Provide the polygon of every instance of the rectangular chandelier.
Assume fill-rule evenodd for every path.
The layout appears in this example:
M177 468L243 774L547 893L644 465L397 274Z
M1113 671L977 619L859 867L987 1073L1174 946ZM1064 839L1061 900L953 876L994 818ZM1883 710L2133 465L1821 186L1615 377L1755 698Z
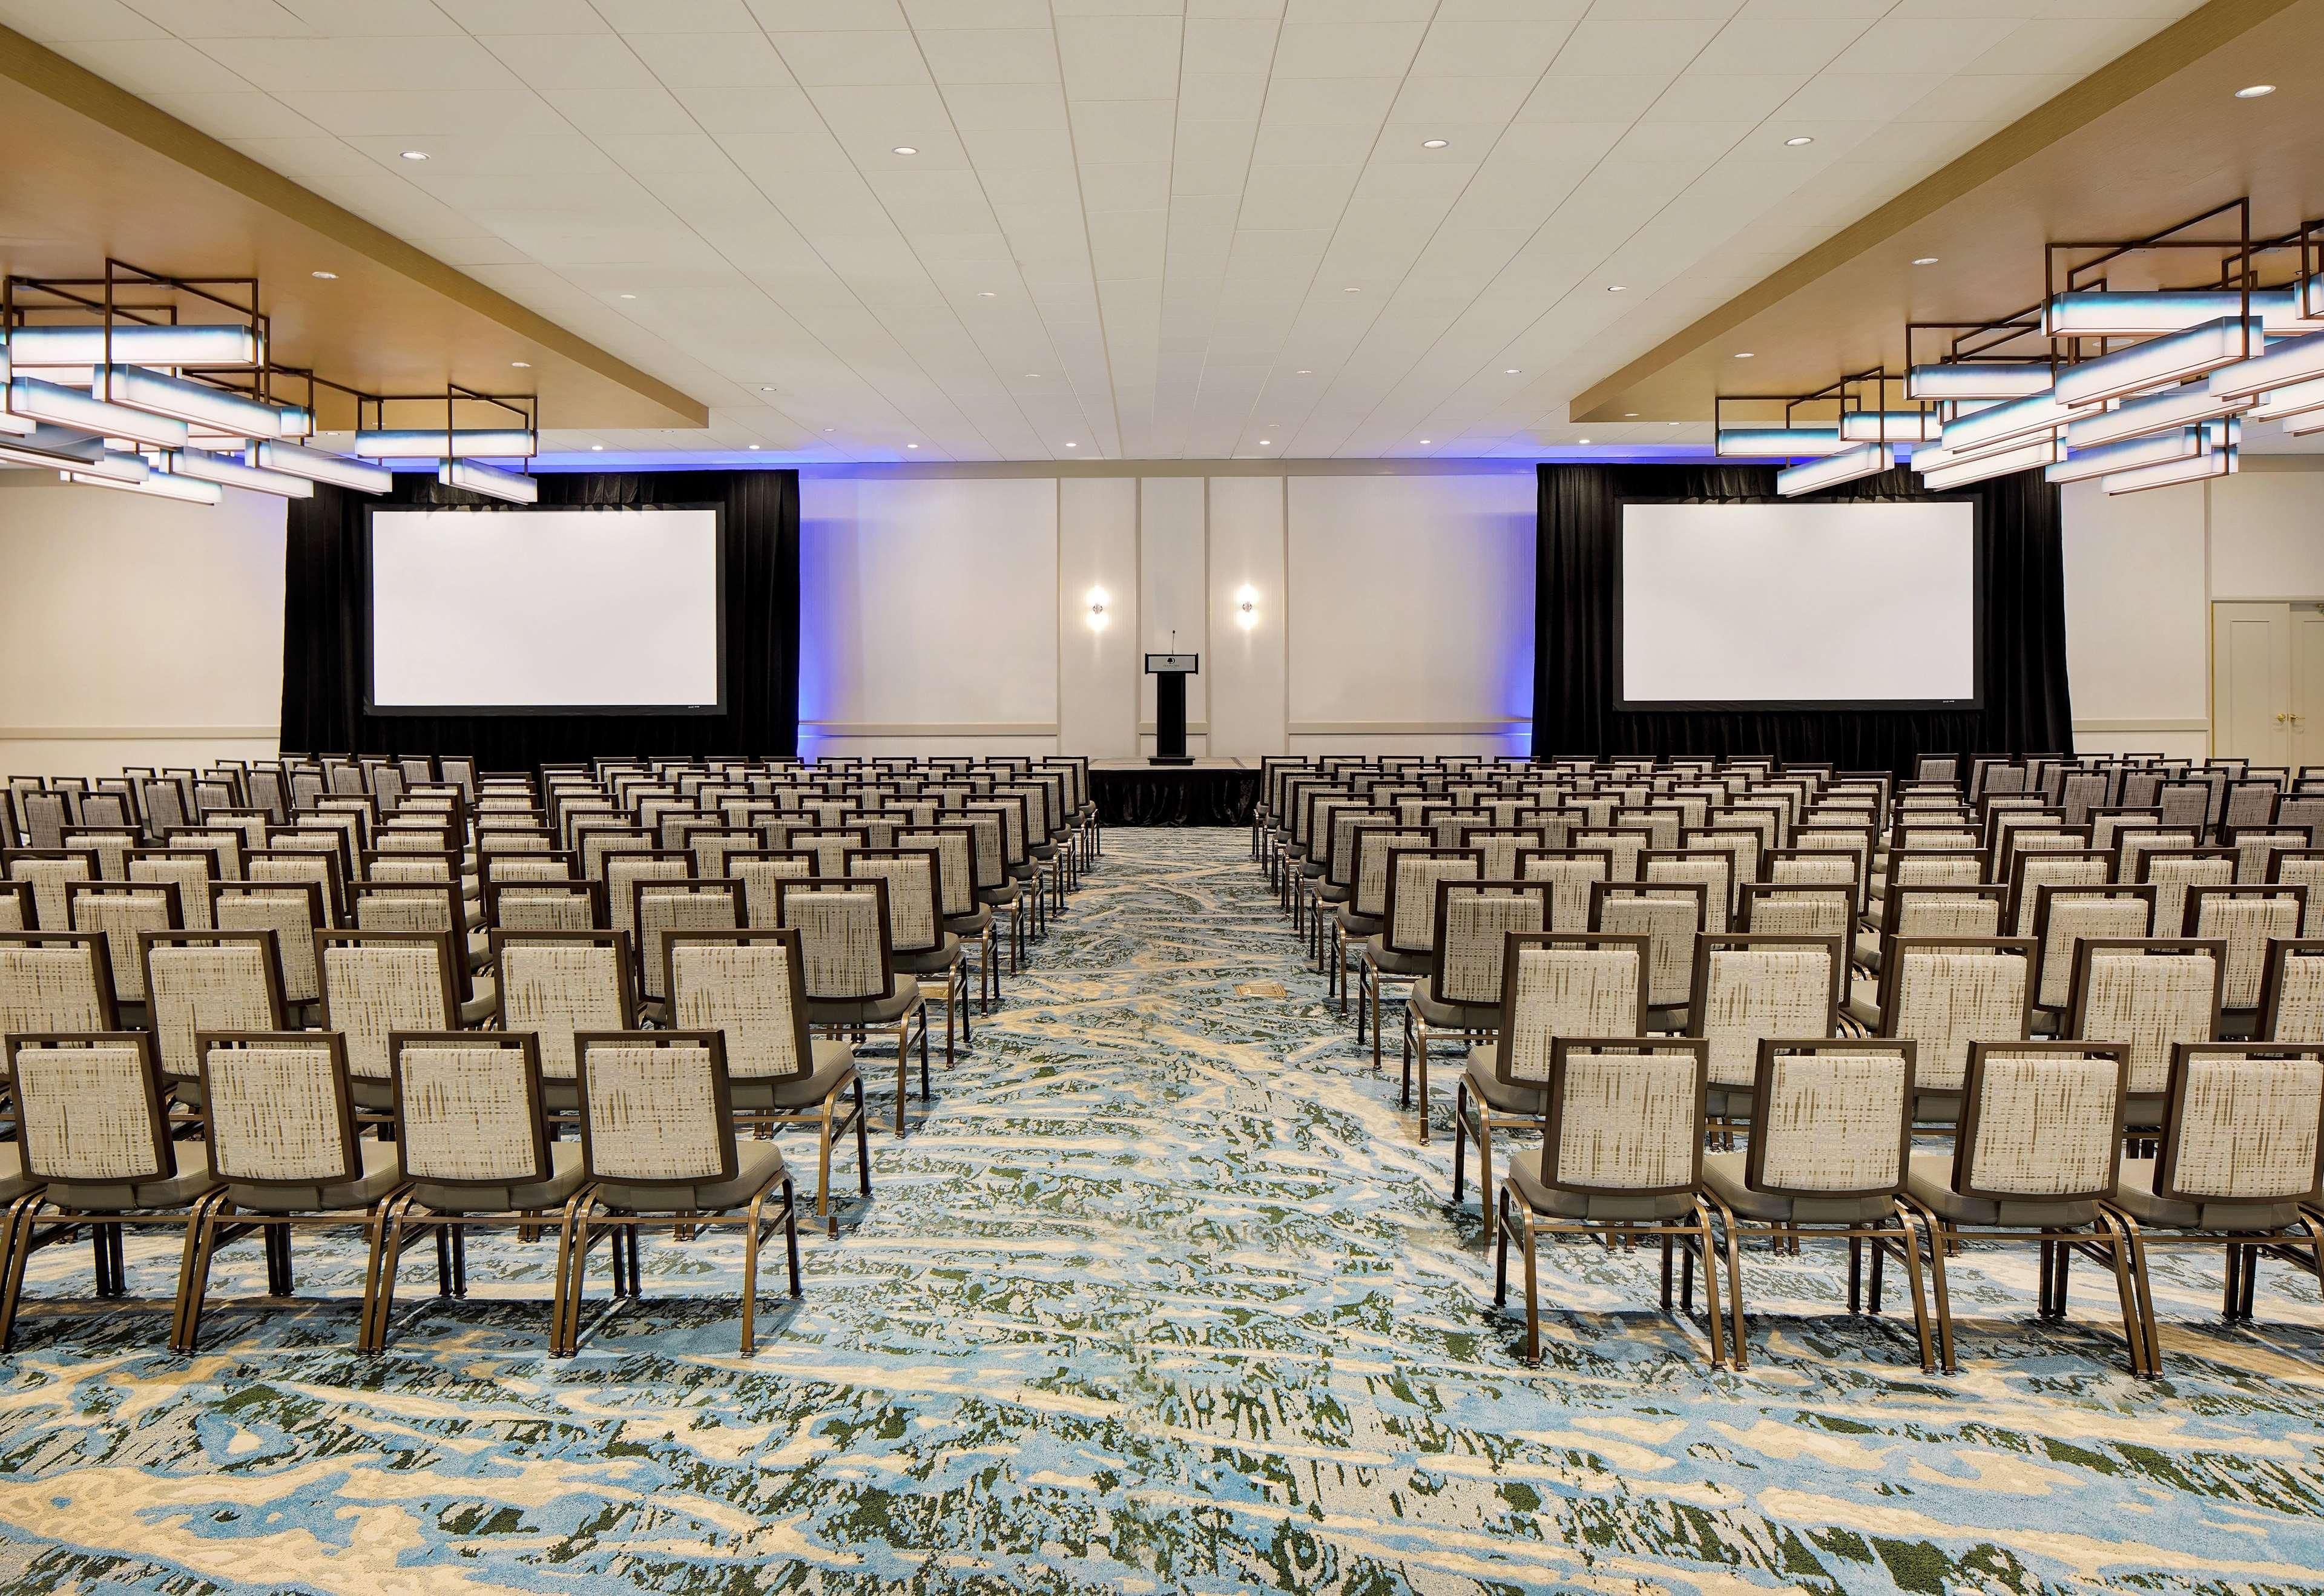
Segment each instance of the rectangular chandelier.
M2238 290L2168 290L2164 291L2075 291L2053 295L2044 308L2042 333L2048 337L2152 337L2188 329L2218 318L2236 319L2246 316L2245 297ZM2250 292L2248 316L2264 322L2268 331L2292 331L2302 326L2300 296L2290 288Z
M309 498L313 494L313 481L284 473L256 468L226 456L189 449L167 454L162 464L174 475L209 483L238 487L287 498Z
M2246 409L2251 401L2246 398L2222 398L2213 395L2204 383L2194 382L2158 394L2126 399L2108 409L2079 417L2067 424L2066 441L2070 448L2092 447L2151 432L2163 431L2227 415Z
M357 456L373 458L420 459L528 458L537 452L535 434L524 429L476 429L446 431L439 429L380 429L357 431L353 452Z
M102 439L52 426L39 426L29 436L0 438L0 459L30 466L68 469L123 481L142 481L148 473L146 463L138 456L107 450Z
M250 397L207 384L170 376L141 366L118 364L98 370L94 392L101 399L206 428L235 438L298 438L311 432L311 419L304 410L271 405Z
M1929 472L1923 476L1923 487L1932 491L1967 484L2026 470L2043 468L2057 463L2064 457L2063 446L2053 438L2046 438Z
M1715 452L1721 457L1800 457L1834 455L1848 447L1838 429L1721 429L1715 434Z
M2204 374L2261 352L2265 339L2258 319L2227 317L2123 347L2058 371L2054 392L2061 403L2080 408L2152 390L2162 384Z
M2212 373L2208 379L2208 392L2218 397L2240 397L2324 377L2324 332L2301 337L2275 341L2264 353Z
M1788 497L1819 491L1892 469L1896 462L1893 447L1868 443L1779 472L1775 482L1779 494Z
M537 503L539 494L538 479L465 460L453 460L441 463L437 476L440 484L510 502L527 504Z
M2236 470L2238 450L2231 447L2209 451L2188 458L2114 473L2101 479L2101 485L2109 495L2224 477Z
M122 438L162 447L182 447L189 438L186 422L106 402L87 392L33 378L13 375L7 388L7 409L15 414L105 437Z
M2301 415L2324 407L2324 379L2288 384L2262 393L2252 409L2244 413L2254 420L2273 420Z
M278 472L368 494L383 494L392 490L394 479L389 470L326 451L284 442L261 440L253 444L244 457L246 465L259 469Z
M1841 438L1849 442L1906 443L1934 443L1941 438L1942 422L1936 411L1914 410L1885 411L1864 411L1845 412L1840 419L1839 429Z
M1918 401L1986 401L2019 399L2048 392L2055 375L2050 362L1996 362L1949 363L1912 366L1907 375L1906 396Z
M2054 392L2046 391L1978 411L1945 424L1941 438L1943 447L1956 452L2004 442L2065 425L2076 412L2076 408L2062 401Z
M2192 457L2201 451L2201 433L2197 428L2188 427L2071 451L2066 460L2048 467L2044 475L2052 483L2070 483L2118 471Z
M60 473L64 481L76 484L105 487L193 503L215 506L222 502L222 490L216 484L152 470L140 481L117 480L77 470L67 470Z
M7 357L13 367L97 367L108 362L152 366L249 367L263 364L265 346L255 327L239 324L144 325L115 323L108 346L106 326L97 324L19 326L9 332L6 340Z

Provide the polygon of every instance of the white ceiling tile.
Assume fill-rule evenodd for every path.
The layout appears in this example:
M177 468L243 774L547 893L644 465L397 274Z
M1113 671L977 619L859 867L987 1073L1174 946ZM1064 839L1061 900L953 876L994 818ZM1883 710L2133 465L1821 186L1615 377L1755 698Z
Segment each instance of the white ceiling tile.
M1277 78L1371 78L1398 76L1410 69L1425 26L1416 23L1305 23L1286 21L1276 48L1274 72Z
M1516 116L1518 123L1582 123L1634 118L1646 113L1660 97L1671 80L1669 75L1561 76L1554 74L1545 77Z
M251 89L253 84L198 46L180 40L164 38L57 42L57 52L124 88L143 95L232 92ZM220 41L217 47L224 51L244 42Z
M1452 22L1440 20L1431 26L1410 70L1417 75L1469 78L1537 75L1547 68L1571 33L1572 24L1561 22Z
M1263 114L1266 123L1337 124L1376 125L1385 117L1397 95L1401 80L1395 78L1314 78L1271 80Z
M119 0L76 0L70 5L57 5L54 0L0 0L0 23L37 42L53 46L70 41L111 41L168 38L171 31Z
M545 92L542 97L576 129L592 136L620 134L669 134L698 131L697 125L669 91L657 88L641 88L574 89Z
M1019 30L990 28L929 30L916 34L931 72L939 83L1020 84L1058 81L1060 75L1055 38L1047 28Z
M229 53L237 71L259 87L281 93L367 90L401 91L420 84L431 90L510 90L524 87L515 74L476 41L463 34L451 37L333 36L310 39L251 39L234 42Z
M978 28L1013 29L1047 29L1051 17L1046 0L905 0L905 11L910 24L916 31Z
M1262 72L1239 75L1215 74L1189 75L1182 80L1177 104L1181 120L1256 122L1268 97L1269 80Z
M794 80L770 40L754 31L749 33L658 33L628 36L628 44L660 84L674 90L698 88L789 86Z
M1390 125L1406 125L1420 128L1497 128L1516 115L1541 79L1535 76L1409 77L1403 82L1389 115ZM1477 153L1479 147L1472 134L1468 143L1471 154ZM1416 136L1441 136L1432 130Z
M1064 94L1058 87L1048 85L945 85L942 90L943 98L955 126L964 131L1065 127L1066 120Z
M412 37L456 34L461 30L433 0L276 0L277 4L319 33L338 37Z
M901 30L908 26L897 0L745 0L761 26L776 32L787 31Z
M1807 80L1807 73L1778 75L1748 74L1712 75L1692 72L1682 75L1646 114L1649 121L1707 121L1756 123L1767 119L1788 103ZM1794 133L1792 124L1764 130L1763 136L1775 144Z
M1213 18L1190 17L1185 23L1181 69L1184 75L1217 74L1239 75L1257 72L1264 76L1276 45L1277 24L1271 17Z
M474 34L541 33L596 33L609 31L609 24L589 0L437 0L438 6L456 24Z
M1175 122L1171 102L1167 99L1084 101L1073 103L1072 127L1075 155L1084 163L1112 164L1167 162L1171 152Z
M557 111L532 91L520 87L507 91L368 90L326 92L284 91L276 97L319 126L342 136L401 137L408 142L424 138L434 154L444 140L571 134L572 127Z
M742 0L594 0L596 6L617 31L629 35L665 33L735 33L758 32L759 23Z
M255 90L180 95L157 94L145 97L155 106L207 134L221 139L300 137L322 134L325 130L275 97Z
M800 83L810 88L824 86L916 84L928 81L928 74L912 36L907 32L779 32L772 37L787 65Z
M2009 19L1941 18L1904 19L1890 16L1875 23L1830 63L1834 72L1950 72L1959 70L2011 33L2015 25Z
M1162 209L1168 204L1170 168L1163 163L1092 164L1085 161L1079 168L1084 207L1092 216L1102 211Z
M131 7L180 38L281 37L311 37L315 30L275 0L130 0Z
M550 34L489 37L483 43L529 86L538 90L648 88L656 82L654 75L624 41L614 35Z
M1975 76L1964 74L1942 80L1918 99L1908 103L1901 110L1892 106L1889 112L1900 122L1962 122L1999 125L2011 121L2036 108L2079 80L2072 74L2044 74Z
M1061 14L1056 29L1069 99L1169 99L1175 93L1178 73L1181 20L1176 14L1082 14L1068 16Z
M739 86L704 88L677 88L672 90L673 97L704 132L715 134L772 134L819 129L823 126L821 115L803 89Z

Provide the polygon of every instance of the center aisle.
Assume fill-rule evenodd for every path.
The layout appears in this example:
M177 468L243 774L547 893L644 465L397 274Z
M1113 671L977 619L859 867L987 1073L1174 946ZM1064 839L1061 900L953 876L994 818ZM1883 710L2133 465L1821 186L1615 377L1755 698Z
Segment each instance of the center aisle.
M2269 1275L2283 1354L2253 1336L2171 1337L2174 1380L2158 1392L2112 1370L2093 1270L2062 1327L2032 1321L2030 1261L1967 1257L1954 1276L1967 1372L1924 1379L1902 1315L1883 1325L1841 1316L1836 1257L1748 1258L1753 1305L1817 1316L1755 1322L1752 1372L1711 1375L1699 1330L1656 1315L1652 1257L1573 1244L1545 1254L1545 1366L1515 1361L1516 1322L1490 1316L1491 1261L1475 1211L1448 1208L1449 1139L1418 1148L1389 1072L1375 1077L1233 830L1118 831L1023 974L903 1141L874 1130L875 1201L846 1204L837 1241L805 1226L806 1301L767 1304L756 1358L735 1357L733 1237L645 1241L646 1302L604 1323L569 1362L543 1357L540 1250L479 1239L468 1303L437 1305L415 1256L403 1298L420 1310L383 1359L355 1359L346 1310L213 1315L206 1352L191 1363L162 1354L152 1316L32 1317L0 1381L1 1592L84 1585L313 1591L1330 1591L2051 1589L2143 1574L2304 1583L2324 1562L2315 1289ZM2167 1318L2216 1311L2216 1259L2156 1276ZM301 1241L301 1289L354 1291L357 1245ZM176 1257L163 1238L133 1244L132 1291L167 1294ZM263 1277L252 1249L221 1261L221 1293L254 1294ZM35 1275L86 1279L86 1250L58 1247L35 1259ZM875 1056L866 1070L878 1124L894 1072Z

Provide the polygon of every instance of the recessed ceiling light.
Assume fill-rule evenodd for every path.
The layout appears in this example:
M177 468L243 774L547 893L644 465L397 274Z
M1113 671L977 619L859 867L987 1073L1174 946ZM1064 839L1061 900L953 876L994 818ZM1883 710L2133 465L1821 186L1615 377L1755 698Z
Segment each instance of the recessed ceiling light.
M1625 419L1636 419L1639 414L1639 412L1625 412Z
M1271 439L1268 438L1260 438L1259 442L1259 447L1271 447Z
M2272 84L2255 84L2236 90L2235 97L2240 99L2254 99L2265 97L2275 92L2275 86Z
M1448 147L1449 141L1441 138L1424 140L1421 146L1427 149L1439 149Z
M603 452L604 447L601 444L593 444L590 447L593 452Z
M1627 284L1609 284L1606 291L1610 293L1617 293L1627 291Z
M638 296L634 293L631 292L623 292L618 296L621 300L636 300Z
M1035 372L1028 372L1024 374L1027 379L1037 380L1040 379L1041 374Z
M989 299L997 297L995 291L980 291L978 297L985 298Z
M755 442L747 446L747 448L752 451L757 451L762 447Z
M1074 448L1077 447L1077 443L1069 441L1063 446L1067 448Z
M323 270L317 270L310 272L310 276L318 280L329 281L336 281L339 275L336 272Z
M513 369L530 369L530 363L526 361L520 360L510 363Z
M761 385L759 391L762 392L776 392L775 386L770 385Z
M1917 267L1927 266L1939 263L1940 257L1932 256L1915 257L1911 263Z
M1809 135L1797 135L1784 140L1786 147L1796 147L1811 144L1815 141Z
M1519 374L1521 368L1505 368L1505 374Z
M1432 445L1432 440L1427 438L1422 438L1418 442L1425 447Z
M918 153L917 147L906 145L893 147L892 153L903 156L911 156Z
M1592 441L1587 438L1582 438L1577 440L1579 445L1588 445Z
M826 427L822 429L826 434L835 431L835 428Z
M1356 285L1350 285L1343 288L1343 292L1351 294L1360 292L1360 288Z
M1755 357L1755 352L1744 351L1746 352L1737 352L1734 357L1738 359L1747 359Z
M1671 421L1666 423L1667 426L1675 427L1682 425L1680 421Z
M424 161L430 158L428 152L414 149L401 152L401 158L411 161Z
M910 450L917 450L920 446L917 443L908 443L906 447Z
M1298 368L1295 374L1305 375L1313 374L1312 368Z

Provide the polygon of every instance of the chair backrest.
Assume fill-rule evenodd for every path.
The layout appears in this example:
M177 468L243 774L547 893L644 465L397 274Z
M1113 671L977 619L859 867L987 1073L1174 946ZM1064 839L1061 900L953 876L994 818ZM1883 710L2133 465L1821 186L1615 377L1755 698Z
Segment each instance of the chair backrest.
M976 912L974 869L974 833L971 826L927 822L898 829L895 845L900 849L919 849L934 854L936 867L939 907L942 917L948 920L972 916Z
M647 1184L704 1185L733 1180L739 1170L723 1037L716 1030L586 1032L576 1038L583 1162L587 1179Z
M1551 890L1549 930L1582 934L1589 929L1593 887L1612 879L1614 866L1611 853L1603 848L1531 849L1519 853L1517 863L1519 879L1547 884Z
M324 889L314 881L212 882L209 889L212 924L217 930L265 931L272 933L277 972L285 1002L297 1005L315 1001L321 995L315 943L316 933L326 927Z
M1813 885L1762 881L1743 883L1736 928L1741 932L1795 936L1850 938L1856 916L1856 890L1848 883Z
M2034 936L2041 889L2046 886L2076 887L2102 885L2114 881L2114 858L2095 849L2031 853L2020 852L2012 862L2010 876L2011 895L2006 924L2011 936Z
M1359 828L1354 834L1351 901L1353 914L1371 920L1385 918L1391 857L1396 853L1433 848L1434 833L1431 827L1397 824L1386 826Z
M1706 932L1696 939L1690 995L1688 1034L1706 1040L1711 1082L1725 1088L1752 1085L1762 1042L1768 1038L1828 1038L1836 1035L1849 964L1847 946L1839 938L1809 938L1766 934Z
M636 929L641 992L650 1000L666 997L664 940L672 931L741 929L746 923L743 883L729 880L706 881L698 879L658 880L645 879L633 882L633 920Z
M2257 1007L2270 939L2299 937L2305 918L2307 889L2299 885L2240 884L2232 886L2198 886L2189 888L2184 935L2204 938L2223 938L2228 946L2222 1006L2228 1011L2246 1011Z
M2206 1042L2218 1036L2227 953L2224 941L2179 938L2092 938L2082 939L2077 953L2070 1002L2061 1034L2068 1038L2122 1043L2126 1047L2126 1091L2133 1096L2157 1096L2166 1089L2174 1048L2182 1042Z
M2295 1044L2324 1043L2324 939L2277 938L2268 943L2259 1013L2253 1035L2268 1041Z
M213 881L226 879L215 870L216 858L206 850L167 847L136 849L126 859L126 880L133 882L168 882L176 886L181 927L190 929L208 929L210 924L210 900L208 887Z
M551 1170L537 1046L532 1034L407 1029L399 1026L387 1038L386 1049L392 1067L394 1125L407 1178L456 1189L533 1185L549 1179ZM352 1038L348 1052L352 1075L361 1079L364 1072L355 1065Z
M1707 894L1702 883L1646 884L1618 881L1591 887L1591 930L1601 933L1644 933L1652 938L1651 1004L1658 1008L1683 1005L1691 989L1694 940L1702 930Z
M70 883L101 879L97 853L87 848L69 849L16 849L0 853L0 872L30 887L37 908L38 929L63 932L73 929L67 890Z
M637 899L635 884L642 881L690 879L693 862L684 850L637 849L608 853L604 858L601 874L605 888L611 928L636 937L635 910Z
M85 850L96 855L97 875L102 880L129 880L128 861L132 853L144 847L146 840L141 829L134 826L105 826L80 825L63 828L60 848L67 851Z
M1550 890L1546 884L1507 880L1443 880L1438 882L1430 980L1432 994L1441 1002L1498 1010L1503 995L1502 970L1508 934L1548 931Z
M327 928L340 925L345 916L346 874L339 864L335 839L309 837L307 841L328 844L328 847L294 844L291 834L278 831L273 837L280 845L247 854L244 863L244 877L251 883L311 882L320 890L322 923Z
M109 1032L116 1029L117 1019L111 966L103 937L91 934L27 930L0 932L0 1035Z
M1389 857L1388 883L1384 903L1384 944L1389 950L1410 956L1425 956L1433 953L1438 883L1449 880L1475 880L1482 877L1482 855L1475 850L1432 847L1393 851Z
M1927 886L1892 883L1887 891L1880 928L1883 943L1896 936L1990 936L2003 934L2007 888L1991 883Z
M2084 1041L1980 1041L1971 1046L1952 1175L1953 1189L1966 1195L1998 1202L2067 1203L2112 1196L2119 1167L2126 1105L2124 1044Z
M1588 1194L1645 1195L1685 1192L1700 1185L1708 1086L1707 1044L1700 1038L1559 1037L1553 1042L1547 1084L1548 1109L1540 1159L1541 1181L1551 1189Z
M2190 885L2227 885L2238 880L2240 862L2237 853L2229 847L2151 847L2124 855L2124 863L2132 868L2120 878L2134 883L2151 883L2157 889L2153 925L2158 935L2175 936L2185 924L2185 891Z
M1575 1035L1637 1035L1643 1032L1649 999L1651 939L1645 936L1550 933L1516 934L1507 941L1495 1074L1503 1082L1540 1089L1548 1081L1552 1046L1558 1037Z
M2265 881L2271 884L2302 885L2308 890L2300 936L2308 937L2324 935L2324 849L2312 848L2276 849L2271 854Z
M714 1030L724 1036L726 1068L736 1080L792 1079L811 1074L813 1066L806 1009L807 989L801 935L795 927L731 932L673 933L667 940L665 980L670 995L671 1024L680 1030Z
M2198 1203L2315 1203L2324 1189L2324 1046L2208 1041L2182 1043L2173 1050L2153 1185L2164 1200Z
M30 886L21 881L0 880L0 932L16 932L34 929L37 912Z
M868 1001L885 997L894 985L893 956L890 940L886 881L876 878L809 877L779 882L779 914L783 925L799 930L806 992L810 1001Z
M1834 1200L1888 1195L1902 1190L1909 1166L1914 1115L1916 1045L1911 1041L1878 1038L1797 1040L1769 1037L1758 1043L1745 1183L1753 1189L1798 1198Z
M494 928L519 931L608 929L604 882L567 879L552 880L487 881L483 888L483 906L486 923Z
M145 992L137 938L141 931L175 930L184 926L176 882L70 881L66 886L69 911L74 931L103 935L111 962L115 992L122 1001L143 1002Z
M412 883L459 886L462 874L462 861L457 853L447 849L417 848L383 848L365 852L361 862L364 881L390 884Z
M455 958L449 939L437 933L329 930L317 933L323 1028L344 1033L350 1071L357 1080L388 1080L393 1068L392 1037L398 1032L449 1032L457 1026L459 1005L454 973Z
M176 1172L175 1145L170 1136L162 1102L158 1062L151 1033L106 1031L66 1035L37 1032L8 1035L4 1041L23 1172L35 1180L129 1185L167 1177Z
M1917 1042L1916 1090L1923 1093L1958 1091L1964 1086L1970 1047L1978 1041L2013 1041L2031 1035L2034 943L2031 938L1899 938L1886 948L1881 973L1881 1036Z
M732 852L727 856L727 877L743 884L746 922L752 928L772 928L779 924L779 884L781 881L805 879L816 874L815 856L806 851L761 849Z
M2153 934L2154 885L2110 885L2080 887L2043 886L2037 892L2034 938L2036 947L2036 1007L2047 1010L2064 1010L2070 999L2076 946L2082 937L2146 938Z
M178 1080L193 1081L201 1068L196 1037L200 1032L280 1032L286 1027L278 955L272 929L224 931L146 932L141 937L150 1029L157 1038L161 1065L166 1074Z
M579 1031L625 1030L635 1026L637 1008L628 940L622 933L606 930L493 931L498 1028L505 1032L534 1035L540 1070L545 1079L571 1079L576 1072L574 1038Z
M1702 930L1719 934L1729 929L1735 901L1734 856L1723 851L1688 850L1670 851L1646 850L1640 854L1640 880L1645 882L1698 882L1704 887Z
M363 1168L343 1037L330 1031L235 1030L220 1035L206 1028L196 1037L194 1056L204 1095L203 1130L214 1177L237 1185L277 1188L337 1185L358 1178Z
M211 855L213 880L236 880L242 876L242 853L249 833L240 826L212 826L195 827L172 827L162 833L162 849L171 852L198 851Z
M861 879L876 878L886 881L891 949L899 954L931 953L942 946L944 936L939 909L936 861L922 849L852 849L845 853L843 875Z

